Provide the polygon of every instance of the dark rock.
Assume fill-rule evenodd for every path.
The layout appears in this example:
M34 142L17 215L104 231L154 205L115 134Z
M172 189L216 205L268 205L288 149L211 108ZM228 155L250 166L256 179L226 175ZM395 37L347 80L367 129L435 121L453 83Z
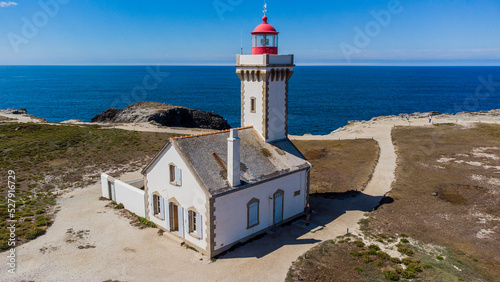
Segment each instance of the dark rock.
M92 118L91 122L115 122L118 116L123 110L121 109L110 108Z
M21 108L18 110L16 110L11 113L19 115L24 115L28 114L27 110L25 108Z
M230 127L226 120L221 116L214 113L208 113L203 111L190 109L182 107L152 102L142 102L130 105L125 109L109 109L98 115L93 118L91 122L129 123L154 122L163 126L176 127L199 128L221 130L229 129Z

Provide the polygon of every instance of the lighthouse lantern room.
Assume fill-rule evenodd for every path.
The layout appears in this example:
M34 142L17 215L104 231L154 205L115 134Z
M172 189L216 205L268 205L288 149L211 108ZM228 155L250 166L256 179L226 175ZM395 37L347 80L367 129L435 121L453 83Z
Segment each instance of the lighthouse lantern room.
M276 55L278 54L278 33L272 25L268 24L268 20L267 16L263 16L263 23L256 27L252 34L252 54L255 55L267 54Z

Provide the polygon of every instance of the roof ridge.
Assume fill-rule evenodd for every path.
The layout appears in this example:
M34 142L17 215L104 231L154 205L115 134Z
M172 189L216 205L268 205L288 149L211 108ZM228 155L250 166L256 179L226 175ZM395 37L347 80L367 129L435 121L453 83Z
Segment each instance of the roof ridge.
M225 130L219 131L206 133L200 134L191 135L176 137L172 138L172 140L176 140L192 138L206 136L218 134L223 133L229 132L233 129L227 129L229 130ZM241 130L246 129L253 128L253 126L248 126L244 127L236 128L237 130Z

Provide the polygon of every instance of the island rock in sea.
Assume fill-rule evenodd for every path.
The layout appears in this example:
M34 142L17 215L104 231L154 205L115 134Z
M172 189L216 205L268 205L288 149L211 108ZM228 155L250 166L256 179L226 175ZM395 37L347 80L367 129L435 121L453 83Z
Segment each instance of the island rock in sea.
M208 113L203 111L190 109L184 107L176 106L153 102L140 102L130 105L124 109L119 109L111 108L96 116L92 120L92 122L111 123L131 123L154 122L163 126L176 127L199 128L221 130L225 130L231 128L226 119L219 115L214 113Z

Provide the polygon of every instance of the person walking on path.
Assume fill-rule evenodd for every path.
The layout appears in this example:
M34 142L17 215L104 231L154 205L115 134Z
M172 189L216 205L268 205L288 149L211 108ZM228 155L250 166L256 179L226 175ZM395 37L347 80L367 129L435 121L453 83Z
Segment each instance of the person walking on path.
M310 217L311 215L311 210L310 205L308 202L306 206L304 209L304 210L306 217L306 221L305 219L306 226L309 226Z
M429 115L429 123L432 123L433 116L431 115Z

